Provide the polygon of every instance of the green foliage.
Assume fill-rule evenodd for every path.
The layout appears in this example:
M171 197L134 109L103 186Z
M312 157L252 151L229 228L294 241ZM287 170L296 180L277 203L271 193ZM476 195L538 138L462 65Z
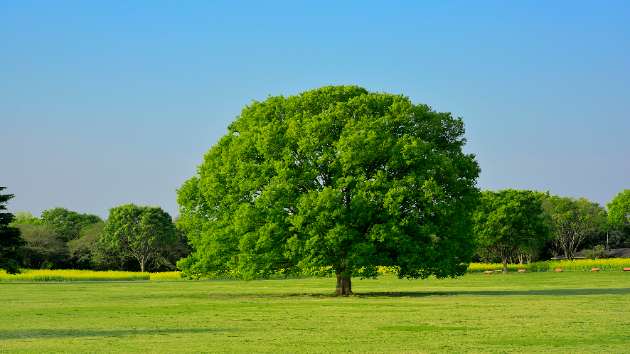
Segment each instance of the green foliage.
M70 256L81 269L108 270L116 269L120 271L125 270L125 266L127 262L133 259L133 255L126 249L112 247L112 246L100 241L104 233L105 223L102 221L84 228L81 233L81 238L68 242L68 247Z
M20 229L11 226L11 224L15 218L13 214L4 212L1 211L6 210L5 204L15 195L9 194L0 194L0 264L0 270L5 270L11 274L19 273L19 266L23 259L22 246L27 242L22 238ZM6 187L0 187L0 191L6 189Z
M630 189L623 189L623 191L617 194L610 203L607 203L608 213L608 221L611 227L609 235L611 239L609 245L614 248L617 247L630 247Z
M630 189L623 189L623 191L618 193L612 200L610 203L607 203L608 213L609 223L618 227L622 227L630 225Z
M42 221L52 226L54 230L62 241L67 242L78 239L80 236L81 230L84 228L102 221L98 216L91 214L80 214L61 207L57 207L52 209L42 211L41 215Z
M609 257L608 252L605 247L606 246L600 245L598 245L589 250L584 250L583 253L586 258L589 258L593 260L596 259L600 259L607 258Z
M163 211L160 207L138 206L134 204L128 204L109 209L110 213L101 239L103 243L119 250L122 252L132 254L138 261L144 273L147 262L154 256L162 246L172 246L177 239L175 228L170 216L167 212Z
M235 272L245 278L268 277L281 271L288 275L301 273L303 269L331 266L339 278L377 276L376 266L399 266L399 277L424 278L434 274L440 278L463 275L474 251L471 215L477 203L478 191L475 184L480 170L473 156L461 152L465 143L463 122L447 113L437 113L425 105L413 105L406 96L374 93L355 86L329 86L288 97L270 97L245 108L229 130L206 155L197 175L185 182L178 192L181 217L179 223L197 251L177 265L189 276Z
M24 264L27 268L36 269L67 268L68 249L65 243L61 241L51 225L47 224L18 223L17 226L21 231L26 243L23 248L25 257Z
M35 218L31 212L27 211L14 211L13 214L15 217L15 221L19 222L23 222Z
M100 245L101 247L100 239L106 223L102 222L86 227L79 238L68 242L68 248L70 257L74 259L79 266L79 268L91 268L92 256Z
M551 241L556 252L562 249L567 259L573 259L575 253L580 245L586 238L595 234L598 232L607 228L607 216L606 212L599 204L588 201L586 198L578 198L551 196L543 199L543 206L551 227L552 236Z
M481 202L474 215L474 228L476 237L484 255L494 253L500 256L503 263L503 270L507 273L507 260L518 252L530 252L535 247L540 247L548 238L548 228L545 224L542 214L542 199L532 191L521 191L509 189L496 192L492 191L486 191L482 192Z
M157 272L174 271L178 269L176 265L178 261L189 256L192 252L192 248L187 244L188 240L184 234L180 230L176 230L176 238L172 245L170 246L163 244L158 248L150 261L150 266L151 272Z
M14 211L13 214L15 217L14 222L13 220L12 226L14 226L19 223L26 223L39 224L43 221L35 217L34 217L32 213L28 211Z

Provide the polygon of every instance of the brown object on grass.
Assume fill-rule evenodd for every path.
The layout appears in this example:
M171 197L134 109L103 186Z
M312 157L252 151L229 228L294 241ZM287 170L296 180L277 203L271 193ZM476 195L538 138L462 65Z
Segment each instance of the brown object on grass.
M554 270L556 271L554 272L563 272L563 269L559 268Z
M484 274L493 274L493 271L487 270L489 271L484 271Z
M623 268L623 271L630 271L630 268Z
M591 270L591 272L598 271L601 269L599 268L591 268L590 272Z
M518 271L516 272L521 273L525 273L526 271L526 269L518 269Z

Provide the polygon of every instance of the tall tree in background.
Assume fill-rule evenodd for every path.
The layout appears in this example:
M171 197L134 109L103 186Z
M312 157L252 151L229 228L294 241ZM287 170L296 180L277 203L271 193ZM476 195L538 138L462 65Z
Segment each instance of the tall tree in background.
M67 244L70 257L74 259L79 268L89 268L95 270L125 270L125 266L133 257L128 249L124 248L117 248L100 241L104 233L105 222L99 222L82 229L80 238L69 242Z
M21 231L22 235L26 242L23 250L25 258L24 263L25 267L31 269L61 269L69 267L68 256L68 251L65 243L61 241L51 225L44 223L40 224L27 222L20 222L15 224Z
M128 204L109 209L110 214L105 226L102 241L107 244L119 249L123 252L128 252L134 255L141 267L143 273L146 269L146 265L149 260L163 245L170 246L175 242L177 237L174 224L169 214L161 209L160 207L138 206L134 204Z
M618 193L612 200L610 203L607 203L609 222L613 225L617 227L622 228L630 227L630 189L623 189L623 191Z
M607 203L608 213L608 223L610 227L610 233L606 235L608 243L611 247L630 247L630 189L624 189L614 197L610 203Z
M412 104L406 96L371 92L357 86L329 86L288 97L269 97L265 102L255 102L243 110L240 117L228 127L229 132L205 155L205 161L198 169L198 175L187 181L178 191L181 218L178 224L186 231L196 252L177 264L188 276L234 272L242 278L267 277L274 273L299 274L308 269L332 268L337 278L336 296L351 294L351 276L377 277L377 266L397 266L399 278L454 277L464 274L474 252L471 217L476 205L479 192L475 185L480 170L474 156L462 153L464 123L448 114L435 112L425 105Z
M508 274L507 263L509 258L517 255L517 252L525 247L544 244L548 237L549 233L548 227L544 223L541 197L532 191L522 190L510 190L495 191L486 191L482 192L481 202L474 215L475 224L474 228L477 239L481 247L500 256L503 264L503 273Z
M0 212L0 268L11 274L19 273L19 265L23 259L22 248L26 243L21 236L20 229L9 226L14 220L14 215L10 213ZM15 195L11 194L0 194L0 211L6 210L5 204ZM0 187L0 191L6 189L6 187Z
M606 212L599 204L589 201L585 198L577 198L552 196L544 199L543 203L543 207L548 215L548 219L551 225L551 241L561 248L567 259L572 260L580 245L586 238L606 226L607 216Z
M37 224L41 223L41 220L33 216L32 212L26 211L14 211L13 214L15 217L14 224L17 223L30 223Z
M78 239L81 235L81 230L84 228L102 221L99 216L91 214L81 214L62 207L58 207L51 209L42 211L41 216L43 222L50 224L63 242L67 242Z

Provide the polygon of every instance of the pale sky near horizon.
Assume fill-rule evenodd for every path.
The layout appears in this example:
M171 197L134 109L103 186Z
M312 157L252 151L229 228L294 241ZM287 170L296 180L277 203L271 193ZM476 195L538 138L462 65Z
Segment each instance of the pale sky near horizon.
M9 211L31 211L38 217L42 210L59 206L107 218L109 208L128 203L162 207L173 216L178 215L175 190L195 174L197 166L246 104L280 94L286 96L328 85L358 85L373 91L407 95L413 103L422 103L463 118L468 142L465 151L476 155L482 171L477 185L483 190L516 189L546 190L561 196L585 197L603 205L630 183L630 1L480 1L476 2L380 1L347 2L331 1L206 2L156 1L0 1L0 185L16 197L7 204Z

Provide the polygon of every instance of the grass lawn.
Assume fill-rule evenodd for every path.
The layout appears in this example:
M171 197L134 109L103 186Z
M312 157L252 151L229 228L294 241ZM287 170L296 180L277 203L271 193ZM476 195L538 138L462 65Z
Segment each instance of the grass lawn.
M331 278L311 278L244 282L228 280L193 281L156 281L0 283L0 351L10 353L37 352L91 353L112 352L139 353L234 353L241 352L264 353L438 353L442 352L465 353L626 353L630 351L630 272L602 271L596 272L533 273L501 275L470 274L458 279L399 280L393 276L384 276L376 280L353 279L353 291L360 296L341 298L323 296L333 292L335 280Z

